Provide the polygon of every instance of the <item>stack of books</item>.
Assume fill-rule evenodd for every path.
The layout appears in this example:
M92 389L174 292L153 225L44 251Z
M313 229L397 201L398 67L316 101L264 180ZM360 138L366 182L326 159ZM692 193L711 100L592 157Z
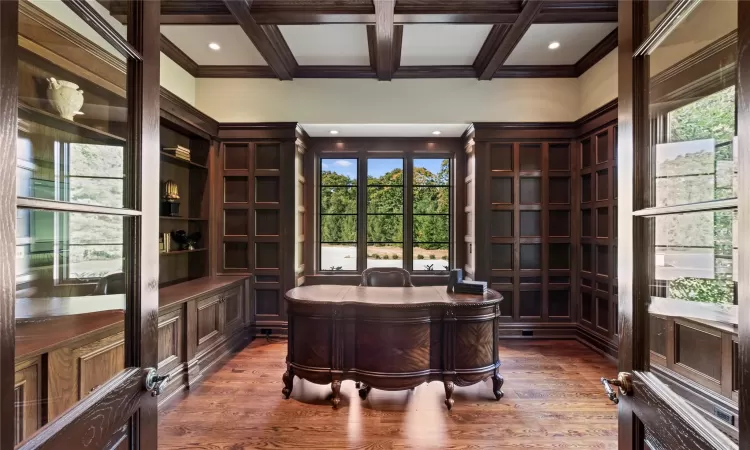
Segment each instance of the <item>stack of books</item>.
M164 147L163 150L164 152L181 159L185 160L190 161L190 149L179 145L175 147Z
M160 240L160 250L165 253L171 251L171 233L167 232L165 233L161 233Z
M487 282L477 281L463 280L454 285L454 292L458 293L475 294L482 295L486 293L487 289Z

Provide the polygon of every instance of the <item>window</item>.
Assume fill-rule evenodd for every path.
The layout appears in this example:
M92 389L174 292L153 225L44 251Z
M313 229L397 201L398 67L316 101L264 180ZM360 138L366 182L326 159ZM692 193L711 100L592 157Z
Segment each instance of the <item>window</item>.
M446 272L451 266L451 224L452 220L451 161L445 157L421 158L320 158L319 272L346 271L358 272L371 267L398 267L417 272Z

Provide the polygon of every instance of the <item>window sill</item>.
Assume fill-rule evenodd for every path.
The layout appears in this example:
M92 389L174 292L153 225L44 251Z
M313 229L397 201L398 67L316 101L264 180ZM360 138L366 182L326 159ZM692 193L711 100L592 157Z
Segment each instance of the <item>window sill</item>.
M357 273L336 274L322 273L310 275L305 275L305 285L318 285L325 284L348 285L359 285L361 281L361 274ZM449 274L438 275L424 274L411 274L411 282L416 286L443 285L447 285Z

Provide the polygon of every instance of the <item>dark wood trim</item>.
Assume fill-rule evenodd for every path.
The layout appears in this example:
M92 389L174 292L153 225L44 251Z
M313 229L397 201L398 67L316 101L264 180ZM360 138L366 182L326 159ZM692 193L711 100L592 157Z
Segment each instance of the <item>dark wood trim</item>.
M524 4L522 10L517 19L507 30L500 30L495 32L496 27L494 27L487 40L483 46L474 65L480 80L490 80L498 69L503 65L508 57L541 11L544 2L540 0L527 0ZM484 54L485 58L479 59L479 56Z
M489 122L473 122L474 132L476 141L485 141L503 139L556 140L554 139L567 140L577 137L575 133L575 122L507 122L503 123Z
M124 37L85 0L62 0L62 2L84 21L106 41L128 59L142 60L142 54L135 49Z
M259 25L265 34L276 52L282 60L285 66L290 69L293 76L298 66L298 64L294 56L278 26L273 24L269 25Z
M395 24L435 24L439 23L472 24L489 24L514 23L518 17L521 2L486 2L482 4L444 1L432 1L427 4L422 1L396 5L394 17ZM253 6L253 16L258 24L293 25L338 24L372 24L376 22L373 5L359 2L349 3L338 2L335 6L311 5L280 1ZM572 23L617 22L617 0L588 0L571 2L551 1L546 3L538 17L536 23ZM237 24L222 2L216 0L200 2L166 2L162 5L161 24ZM112 1L110 9L113 15L121 21L125 19L123 1Z
M734 85L736 81L736 66L738 35L736 31L731 32L668 68L651 78L650 96L652 104L682 100L687 101L697 98L696 94L700 91L699 96L707 95L730 85Z
M204 133L209 136L217 136L219 123L182 99L164 88L160 88L160 108L163 113L168 113L174 118L187 125L196 129L196 131Z
M371 69L375 72L377 65L376 35L375 25L366 25L366 29L368 45L368 55Z
M235 18L245 33L268 64L276 75L281 80L292 80L295 67L289 67L289 57L280 53L284 49L279 44L277 39L272 40L266 33L266 30L255 21L250 11L250 6L251 2L248 0L224 0L225 5Z
M16 189L18 98L18 30L19 6L17 0L0 1L0 179L4 180L0 185L0 293L0 372L0 448L13 449L15 442L15 408L14 401L15 379L15 293L16 289L15 268Z
M618 100L614 99L582 117L575 122L576 132L576 136L583 136L590 133L595 130L606 126L617 121L618 105Z
M377 79L377 74L372 66L328 66L300 65L295 69L294 78ZM476 78L476 72L473 66L444 66L400 66L392 74L392 79L463 78ZM501 66L492 78L572 78L576 77L575 67L571 65L549 66ZM270 66L212 66L200 65L197 70L197 77L202 78L277 78ZM368 42L373 42L372 38L368 38ZM373 32L368 32L369 37Z
M401 154L424 152L433 154L440 153L451 155L459 152L462 147L460 138L333 138L316 138L309 138L308 150L317 154L330 153L355 153L364 155L370 152L375 153L390 152Z
M277 78L276 74L270 66L262 66L258 65L252 66L225 66L199 65L196 77L199 78Z
M750 309L750 247L750 197L750 158L741 157L738 164L739 182L738 195L740 203L739 207L738 240L740 242L738 278L740 315L738 360L739 368L739 391L738 396L739 418L738 426L740 442L750 443L750 369ZM738 16L739 32L738 38L737 89L737 124L739 148L738 155L748 155L750 150L750 88L750 43L750 2L739 2Z
M127 62L129 147L135 155L135 179L129 183L135 188L135 208L143 214L133 229L131 251L135 252L134 265L129 272L134 275L134 295L126 301L125 322L125 367L137 368L136 385L141 391L140 399L136 397L139 412L131 420L132 432L140 448L155 448L158 442L157 398L144 392L142 384L143 369L158 367L159 263L159 254L155 239L159 232L160 205L156 200L158 193L153 189L160 184L160 109L159 105L160 87L160 27L158 19L159 2L147 0L129 1L129 17L133 19L128 24L128 40L141 55L142 59L129 58ZM90 409L86 414L96 418L97 409ZM119 426L117 421L110 421L112 428ZM124 388L121 397L127 399Z
M222 141L236 139L244 140L253 139L261 140L266 139L297 139L297 123L293 122L266 122L264 123L220 123L218 127L218 131L217 135Z
M510 30L512 26L512 23L494 24L478 53L473 64L474 76L477 76L483 69L488 67L492 58Z
M394 72L398 70L401 65L401 57L403 41L403 25L394 25L393 45L392 56L393 68Z
M394 61L394 43L395 39L394 18L395 0L374 0L375 12L375 35L374 40L375 58L375 69L379 80L384 81L388 81L392 79L395 66ZM399 50L399 60L400 58L400 48Z
M193 60L171 41L163 35L161 37L161 51L173 61L194 77L198 77L198 64Z
M618 349L617 342L589 330L586 326L579 323L577 329L576 339L580 342L593 350L610 358L617 359L618 357Z
M618 31L616 28L580 59L574 64L576 77L580 76L600 61L617 47Z

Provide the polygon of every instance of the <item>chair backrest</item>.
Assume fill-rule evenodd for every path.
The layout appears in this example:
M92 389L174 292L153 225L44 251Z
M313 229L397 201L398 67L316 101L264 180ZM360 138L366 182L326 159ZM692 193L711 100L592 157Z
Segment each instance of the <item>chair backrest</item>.
M411 281L409 272L401 268L387 268L368 268L362 272L362 277L361 286L388 287L413 287Z
M100 278L92 295L125 294L125 278L123 272L114 272Z

